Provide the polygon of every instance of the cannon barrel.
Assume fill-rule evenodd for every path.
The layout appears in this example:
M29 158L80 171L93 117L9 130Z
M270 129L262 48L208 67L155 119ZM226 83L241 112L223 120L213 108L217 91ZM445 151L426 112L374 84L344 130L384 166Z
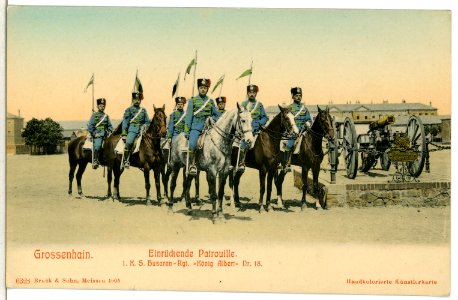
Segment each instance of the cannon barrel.
M386 125L393 124L395 121L394 115L389 115L382 117L379 119L371 123L370 122L369 129L370 131L377 130L382 128L386 126Z

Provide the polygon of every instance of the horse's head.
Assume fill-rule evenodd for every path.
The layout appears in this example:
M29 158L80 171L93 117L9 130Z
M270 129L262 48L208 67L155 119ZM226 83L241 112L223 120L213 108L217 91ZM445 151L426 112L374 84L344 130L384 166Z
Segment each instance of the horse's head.
M236 130L241 134L241 138L250 145L250 148L254 146L254 137L252 131L252 124L251 126L252 120L251 114L245 107L241 107L237 101L238 116L237 119Z
M154 110L154 115L151 122L150 129L152 133L161 137L165 137L167 132L166 120L167 118L165 112L165 104L160 108L156 108L154 104L153 106Z
M321 134L328 139L330 139L334 138L335 132L334 133L334 128L333 119L329 112L329 107L325 107L327 108L323 110L318 106L318 113L316 117L315 122L318 122L322 132Z
M299 132L298 128L294 119L294 117L292 113L291 112L291 108L287 106L282 105L278 105L281 115L281 125L285 130L287 132L290 134L295 133L293 134L298 134Z

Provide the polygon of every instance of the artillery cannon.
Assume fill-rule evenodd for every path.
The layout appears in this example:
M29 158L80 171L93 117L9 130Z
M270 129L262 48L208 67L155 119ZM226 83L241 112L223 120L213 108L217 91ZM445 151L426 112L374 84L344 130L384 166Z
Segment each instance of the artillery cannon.
M388 171L392 161L395 162L398 170L398 165L405 169L403 174L407 173L413 178L417 178L422 172L427 154L427 148L424 127L420 118L416 116L410 116L405 132L399 133L393 133L391 126L395 121L394 115L387 115L369 124L369 129L367 133L356 136L356 131L353 121L347 117L343 123L337 129L337 137L339 140L339 146L344 157L347 176L352 179L356 177L358 166L358 153L361 153L361 172L367 172L376 165L378 159L380 159L380 163L383 170Z

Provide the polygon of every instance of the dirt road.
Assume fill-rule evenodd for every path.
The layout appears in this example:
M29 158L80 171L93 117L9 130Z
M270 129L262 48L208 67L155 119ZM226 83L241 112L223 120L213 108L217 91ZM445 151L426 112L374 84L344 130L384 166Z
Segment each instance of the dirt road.
M80 199L76 198L76 181L72 198L67 196L69 164L66 155L39 156L19 155L7 156L6 186L7 204L7 243L13 244L60 243L113 243L140 244L155 239L163 242L210 241L264 242L273 240L277 242L331 243L418 244L448 244L450 240L450 207L426 208L393 207L355 208L332 208L328 210L300 209L298 202L302 195L293 185L291 172L285 177L284 199L291 204L290 208L261 213L256 211L259 192L258 172L249 168L241 181L241 196L246 209L242 211L232 211L226 205L223 218L214 226L210 220L211 205L204 199L202 206L196 205L192 216L186 215L184 202L175 205L173 214L168 213L166 206L159 207L156 202L154 184L152 188L153 202L157 205L145 206L143 173L134 168L125 171L121 179L121 189L122 202L115 202L105 197L107 188L102 169L92 170L89 165L83 177L83 191L87 197ZM208 195L208 189L202 173L200 195ZM181 193L180 181L176 193Z

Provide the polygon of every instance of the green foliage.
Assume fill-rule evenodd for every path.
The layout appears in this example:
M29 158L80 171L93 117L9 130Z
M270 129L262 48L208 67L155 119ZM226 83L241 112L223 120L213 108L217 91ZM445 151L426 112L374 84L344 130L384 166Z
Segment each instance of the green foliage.
M50 117L43 120L39 120L35 118L31 119L33 120L28 121L25 128L22 133L22 137L24 137L26 145L38 147L42 147L46 153L51 153L55 151L57 146L63 139L63 135L62 133L63 129L60 124L54 121Z

